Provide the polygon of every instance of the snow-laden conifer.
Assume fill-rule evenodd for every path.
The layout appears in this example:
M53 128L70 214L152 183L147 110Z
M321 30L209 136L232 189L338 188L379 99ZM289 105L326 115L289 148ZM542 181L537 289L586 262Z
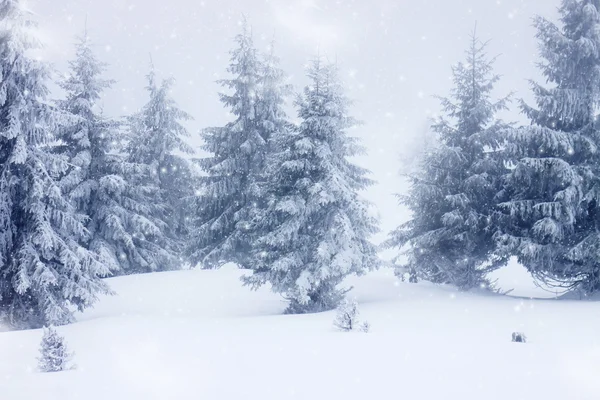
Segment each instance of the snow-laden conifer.
M436 120L431 127L437 136L437 144L421 155L418 170L409 176L412 185L408 194L400 197L400 202L412 210L412 219L393 232L387 244L392 247L402 248L408 245L399 260L404 258L404 265L400 265L399 272L409 271L413 282L417 277L437 283L449 283L464 289L488 285L486 274L504 263L505 258L496 256L494 235L497 231L492 223L495 213L495 197L501 186L501 178L506 171L498 151L502 147L503 134L509 127L496 118L496 113L506 108L507 98L496 101L492 99L491 94L499 77L493 73L493 61L486 56L486 43L481 43L473 32L471 44L466 53L466 60L452 68L454 85L449 98L440 98L445 115Z
M190 135L183 123L193 119L190 115L179 108L171 93L174 82L173 78L167 79L158 84L153 65L148 77L147 90L150 98L140 111L129 118L130 138L126 151L128 162L143 166L150 172L150 176L138 177L137 184L156 188L155 193L149 194L148 201L153 210L154 217L162 222L162 235L166 238L165 243L169 243L170 250L179 253L183 250L187 234L186 213L187 215L186 199L194 194L196 178L189 160L184 156L194 154L193 148L185 141ZM172 260L176 265L164 265L162 269L172 269L181 264L180 257Z
M340 287L343 279L352 274L360 274L379 265L375 247L369 241L369 237L377 231L377 220L369 214L369 204L361 198L360 191L372 184L366 170L353 164L349 158L363 151L356 138L349 136L347 131L357 123L348 114L349 102L345 96L335 66L316 59L310 65L308 76L311 82L297 102L300 125L296 131L282 131L272 138L279 151L269 154L266 187L268 204L259 224L261 235L257 238L253 252L252 275L244 278L245 283L255 288L267 283L290 302L287 312L294 313L316 312L336 308L347 289Z
M92 48L92 43L86 31L76 42L76 56L69 64L69 72L67 78L59 82L66 95L65 99L58 102L60 108L74 117L71 122L60 127L57 134L60 144L54 148L55 152L68 158L67 170L60 180L60 185L63 192L73 204L78 212L87 216L86 226L90 233L82 244L97 254L101 263L114 272L121 270L118 253L114 244L115 234L108 222L111 218L118 218L112 202L106 199L111 191L107 184L114 180L110 178L123 179L115 175L115 166L119 161L119 157L113 154L115 150L115 144L119 139L118 123L103 116L99 106L104 91L112 86L113 81L103 79L102 75L106 69L106 64L97 59Z
M545 87L535 82L531 83L536 105L532 106L522 102L522 110L531 121L531 125L514 131L508 143L507 153L514 163L500 198L503 215L501 226L504 232L497 237L504 253L514 255L535 277L548 284L579 288L586 292L600 290L600 263L598 257L600 246L600 216L599 207L600 193L598 159L598 144L600 139L597 113L600 97L600 0L563 0L560 9L560 25L539 17L535 19L542 60L540 68L548 83Z
M278 128L279 122L268 121L268 118L279 118L272 111L279 112L279 106L262 97L261 80L264 73L272 73L275 69L270 70L264 65L254 45L251 31L244 19L241 33L236 36L236 46L231 52L229 71L231 78L218 81L229 92L220 94L221 101L233 116L233 120L224 126L205 129L203 133L204 149L210 156L198 161L206 175L203 179L202 187L195 199L191 237L187 253L191 262L205 268L216 268L227 262L233 262L247 268L252 246L252 220L257 208L262 203L258 193L258 182L264 174L265 155L271 131ZM277 79L275 75L267 79Z
M99 278L109 273L106 266L99 262L94 254L79 245L90 234L84 227L85 216L78 214L63 194L56 181L67 172L69 165L67 157L53 153L52 144L57 139L53 134L72 121L73 117L54 108L45 101L48 91L46 85L49 75L47 65L30 57L30 52L41 46L30 31L36 27L29 14L17 0L0 0L0 270L0 314L16 327L36 327L48 324L63 324L72 321L72 306L82 309L91 306L96 300L98 294L107 292L108 288Z

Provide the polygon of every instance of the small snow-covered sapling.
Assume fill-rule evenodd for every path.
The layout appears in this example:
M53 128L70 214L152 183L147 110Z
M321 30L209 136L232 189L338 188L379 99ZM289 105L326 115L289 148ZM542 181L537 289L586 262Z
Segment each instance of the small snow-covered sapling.
M53 326L49 327L44 327L42 340L40 346L40 355L38 358L38 370L41 372L56 372L75 368L69 364L74 354L68 351L64 338L57 333Z
M366 321L360 325L360 330L365 333L368 333L370 330L370 323Z
M351 301L344 299L337 308L337 313L334 322L334 326L341 331L347 332L357 330L357 331L368 332L370 328L369 322L360 323L359 318L358 303L353 300Z

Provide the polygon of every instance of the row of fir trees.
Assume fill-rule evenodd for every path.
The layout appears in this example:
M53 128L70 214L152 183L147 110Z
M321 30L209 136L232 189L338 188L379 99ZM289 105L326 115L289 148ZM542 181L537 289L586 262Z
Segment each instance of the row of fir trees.
M263 54L254 47L250 30L245 23L231 54L230 79L219 82L228 94L221 94L221 101L235 118L227 125L202 131L204 159L193 159L194 151L187 142L186 122L192 117L180 109L171 97L172 79L159 81L152 68L147 77L147 102L139 112L118 120L103 115L97 104L114 82L103 77L106 65L95 57L87 32L77 40L75 57L65 78L56 80L65 93L62 100L50 100L51 68L30 54L42 46L31 32L36 25L19 0L0 0L0 319L18 328L63 324L73 320L73 312L93 305L99 295L112 293L102 277L177 269L186 264L214 269L232 261L252 272L242 280L254 289L266 283L289 300L288 312L299 313L332 309L347 291L339 285L348 274L359 274L378 265L376 247L367 240L378 227L359 191L372 184L367 171L348 161L364 149L346 131L357 123L348 114L349 103L337 76L337 66L317 57L308 67L309 84L295 102L300 123L294 125L284 111L292 91L273 51Z
M466 61L453 68L454 86L450 97L441 99L445 116L436 121L432 127L438 138L437 144L422 155L418 171L410 176L412 185L408 194L399 200L413 212L413 218L392 233L387 243L390 247L402 248L399 273L409 275L412 281L420 279L456 285L461 288L489 287L489 273L504 265L514 256L541 284L579 290L586 294L600 290L600 122L597 115L600 102L600 0L561 0L559 25L539 17L534 20L540 47L540 69L547 83L530 82L536 104L519 103L521 111L530 122L528 126L509 125L497 119L496 114L507 107L508 98L493 101L491 93L499 78L492 70L493 61L486 57L484 44L473 37Z
M112 293L102 277L177 269L186 264L214 269L231 262L249 271L242 282L254 289L266 284L289 301L287 313L304 313L330 309L339 304L346 291L341 282L350 274L361 274L380 265L376 247L368 240L378 229L378 223L360 192L372 184L368 171L350 162L365 149L347 132L358 123L349 114L349 104L337 73L337 66L317 56L307 68L308 85L293 101L298 123L285 113L293 92L273 50L258 52L246 23L234 43L221 101L233 116L231 123L202 131L204 158L194 160L185 125L191 116L179 108L171 96L172 79L159 81L152 68L147 77L147 102L139 112L117 121L102 114L97 103L114 82L103 77L106 65L96 58L86 33L78 40L68 76L58 81L65 94L63 100L51 100L48 85L52 78L50 67L30 54L41 45L31 33L35 24L18 0L0 0L0 318L18 328L71 322L74 310L91 306L99 295ZM453 67L454 87L449 97L440 99L445 115L431 126L438 139L422 156L409 193L400 200L413 212L413 218L393 232L385 245L402 249L399 272L408 272L410 279L452 284L464 289L490 286L489 273L515 257L540 281L590 292L600 290L600 158L597 109L600 101L600 0L562 0L560 25L539 18L535 20L542 58L540 65L548 85L531 82L536 105L520 103L522 112L532 122L527 127L504 123L496 115L508 107L511 96L495 100L491 96L498 79L484 44L473 34L466 61Z

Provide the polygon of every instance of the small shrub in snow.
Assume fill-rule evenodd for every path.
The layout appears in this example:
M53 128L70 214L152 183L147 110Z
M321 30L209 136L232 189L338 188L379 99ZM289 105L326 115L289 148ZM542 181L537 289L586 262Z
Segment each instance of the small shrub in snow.
M356 301L349 301L345 299L341 303L337 309L337 313L334 322L334 326L340 330L346 332L357 330L368 332L370 326L368 322L360 323L359 316L358 305Z
M59 335L53 327L44 327L44 331L40 348L40 357L38 357L38 370L41 372L56 372L74 368L69 365L72 358L73 354L68 351L63 337Z
M520 332L513 332L512 335L512 342L526 343L527 340L526 335Z
M366 321L360 325L360 330L365 333L368 333L370 330L370 323Z

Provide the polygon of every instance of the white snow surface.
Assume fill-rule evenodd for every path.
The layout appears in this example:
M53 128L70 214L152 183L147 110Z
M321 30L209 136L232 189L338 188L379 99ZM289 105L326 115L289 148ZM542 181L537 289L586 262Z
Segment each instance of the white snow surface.
M448 287L398 282L391 270L381 270L351 281L355 288L350 295L359 302L361 318L371 323L370 333L336 331L332 324L335 312L306 315L281 315L286 303L266 289L253 293L238 282L242 271L229 267L214 271L192 270L122 277L107 280L118 295L102 299L96 307L78 316L78 323L58 328L75 356L76 370L54 373L35 372L41 330L0 332L0 399L93 400L206 399L210 400L365 399L564 400L599 399L600 386L600 303L592 301L517 298L481 293L461 293ZM529 342L525 344L510 342L513 331L525 332Z

